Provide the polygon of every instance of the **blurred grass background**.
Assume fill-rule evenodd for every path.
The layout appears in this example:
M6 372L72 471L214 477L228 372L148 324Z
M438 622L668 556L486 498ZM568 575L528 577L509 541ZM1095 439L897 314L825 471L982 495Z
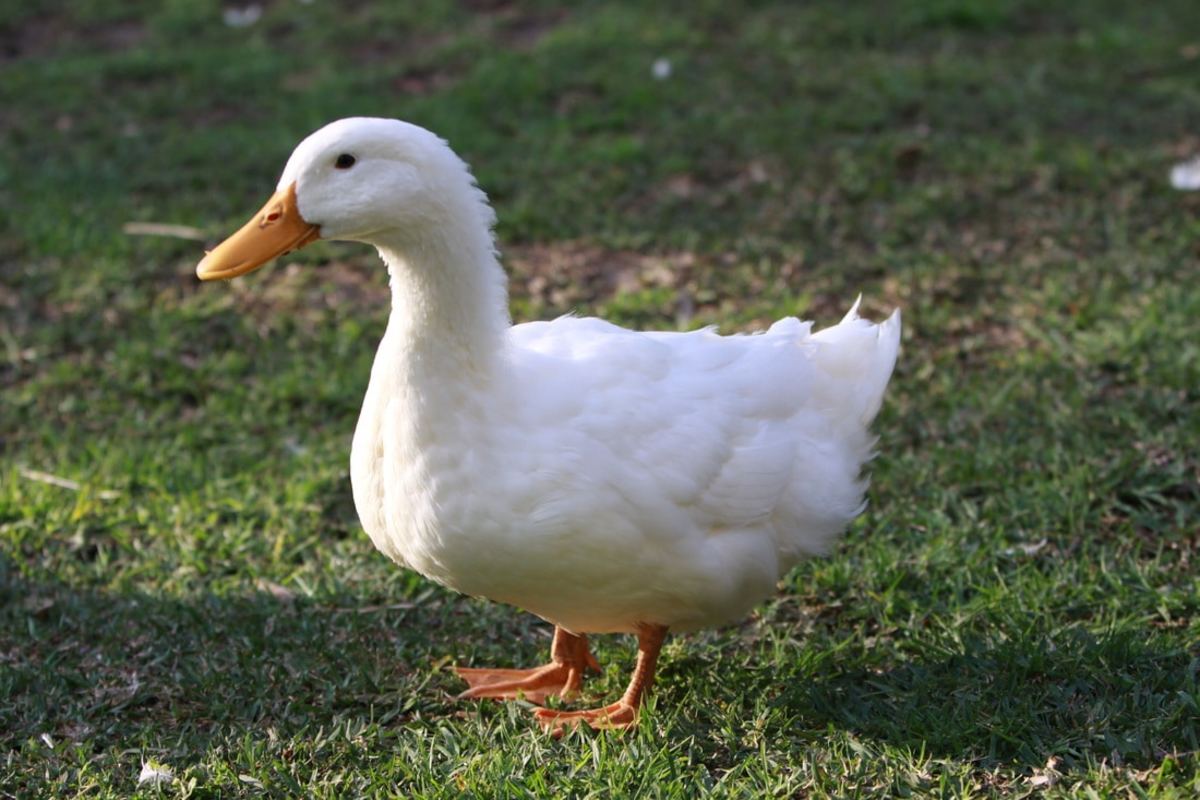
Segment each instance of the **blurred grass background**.
M1165 181L1170 164L1200 151L1200 7L1193 2L934 0L786 3L312 2L0 2L0 744L0 793L15 797L130 796L147 761L171 768L178 796L1002 796L1194 796L1199 789L1197 537L1200 423L1200 195L1174 192ZM788 313L832 324L861 290L871 314L902 306L907 328L901 363L880 422L870 508L832 557L802 565L752 620L669 644L653 716L634 733L545 740L519 706L454 704L450 663L536 663L548 645L547 627L510 609L456 597L394 567L374 551L355 520L347 473L349 439L388 306L383 271L372 252L326 242L231 285L199 286L191 272L202 251L263 203L295 142L327 121L347 115L399 116L438 131L468 161L495 204L517 320L576 311L639 327L755 330ZM592 698L618 693L631 661L631 643L605 637ZM129 222L191 225L201 241L126 233Z

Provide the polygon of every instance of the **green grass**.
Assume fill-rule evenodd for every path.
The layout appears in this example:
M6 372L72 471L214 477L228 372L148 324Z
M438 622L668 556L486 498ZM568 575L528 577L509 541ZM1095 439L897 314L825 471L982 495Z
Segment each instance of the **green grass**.
M0 755L0 797L130 797L146 761L174 770L164 796L923 796L1194 797L1200 790L1200 485L1200 195L1174 193L1165 182L1171 162L1200 151L1200 6L1191 0L1055 3L947 0L921 2L588 4L518 2L272 3L252 28L226 28L217 2L26 4L0 1ZM797 568L772 601L738 627L670 640L652 709L634 732L545 739L519 705L454 703L451 664L532 664L546 655L547 627L517 610L453 596L377 555L355 520L346 468L350 435L387 309L383 270L363 247L321 244L232 285L199 285L191 275L202 243L123 234L129 220L200 225L215 241L262 204L295 141L325 121L353 113L406 117L448 136L496 203L517 318L545 318L573 308L635 326L752 330L785 313L834 322L860 290L874 315L900 305L907 325L902 358L882 416L869 508L832 555ZM631 641L601 636L590 701L619 693L632 659ZM33 470L78 482L76 491L29 478ZM671 60L669 79L650 77L656 58Z

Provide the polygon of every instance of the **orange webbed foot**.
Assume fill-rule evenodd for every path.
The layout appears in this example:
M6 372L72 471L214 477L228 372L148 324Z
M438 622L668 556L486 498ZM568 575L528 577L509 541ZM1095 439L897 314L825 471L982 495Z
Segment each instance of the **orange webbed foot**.
M552 663L532 669L489 669L455 668L457 673L470 687L458 695L458 699L526 699L536 703L543 703L548 697L555 696L567 699L578 694L582 681L582 674L576 669L561 664Z
M647 624L638 627L638 657L632 678L623 696L615 703L600 708L574 711L539 708L534 710L535 718L543 728L556 738L584 723L597 730L625 730L637 725L639 708L646 691L653 681L657 660L667 632L664 626Z
M461 694L461 698L491 697L508 699L523 697L538 703L555 693L565 698L578 692L584 671L589 668L599 670L597 663L588 650L586 637L571 634L560 628L556 628L551 663L531 670L481 669L458 668L458 673L472 687ZM665 625L644 624L637 627L638 643L637 663L626 691L618 702L600 708L572 711L538 707L533 710L535 718L541 726L556 738L584 723L595 729L608 730L625 730L637 724L639 707L645 692L653 681L657 660L667 633Z
M471 687L459 695L459 699L525 699L540 704L553 695L567 700L579 693L585 669L599 670L599 665L588 649L586 637L573 635L561 628L556 628L551 654L551 663L533 669L497 669L456 667L456 672Z
M624 730L637 725L638 713L636 706L623 698L617 702L601 708L573 711L567 711L545 708L534 709L534 717L543 729L556 738L584 723L597 730Z

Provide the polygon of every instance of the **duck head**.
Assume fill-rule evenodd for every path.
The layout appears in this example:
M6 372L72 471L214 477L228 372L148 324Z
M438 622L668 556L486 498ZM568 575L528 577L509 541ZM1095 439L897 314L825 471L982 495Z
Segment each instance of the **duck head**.
M228 279L254 270L273 259L320 239L361 241L372 244L418 240L447 220L486 208L466 166L440 137L418 126L397 120L373 118L347 118L328 124L302 141L292 154L270 199L243 227L208 253L195 269L200 280Z

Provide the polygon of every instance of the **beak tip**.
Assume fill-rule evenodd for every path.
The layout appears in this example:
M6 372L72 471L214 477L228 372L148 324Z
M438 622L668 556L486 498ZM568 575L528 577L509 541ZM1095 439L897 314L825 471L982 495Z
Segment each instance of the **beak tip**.
M209 266L207 263L208 259L206 253L206 257L197 264L194 271L197 278L202 281L206 281L211 277L209 273Z
M207 254L195 267L195 275L201 281L211 281L232 277L248 270L242 269L245 263L239 263L232 265L225 263L216 263L211 254Z

